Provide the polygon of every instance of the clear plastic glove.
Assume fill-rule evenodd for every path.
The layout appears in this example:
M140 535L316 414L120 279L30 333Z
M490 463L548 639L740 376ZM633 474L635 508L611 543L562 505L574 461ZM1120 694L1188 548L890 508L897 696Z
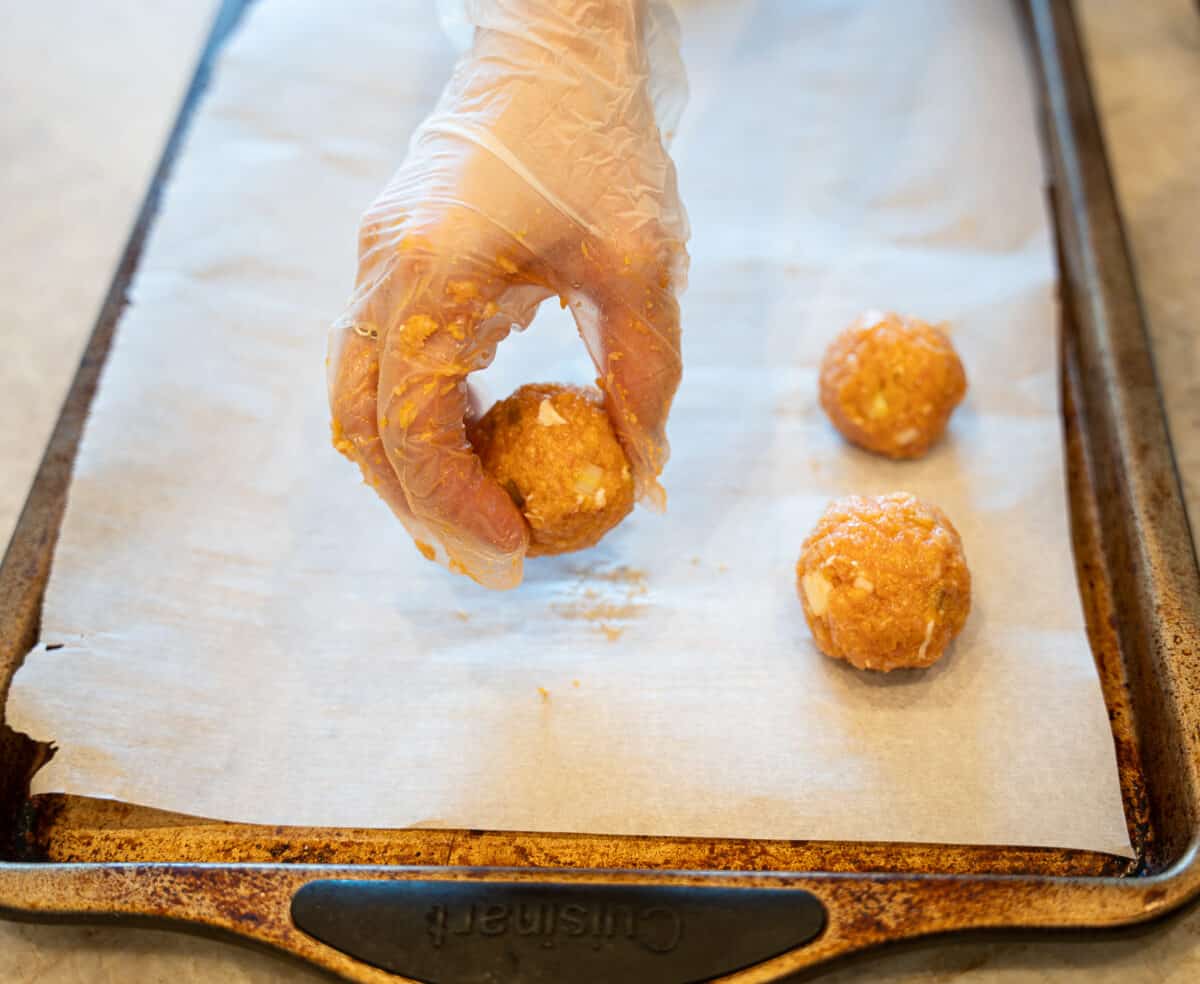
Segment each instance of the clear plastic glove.
M678 293L686 282L688 222L677 193L675 171L656 122L654 96L674 91L652 80L647 38L660 50L674 35L643 0L469 0L466 11L475 28L473 45L460 59L436 109L415 133L403 165L361 221L357 286L347 312L332 326L329 381L335 447L351 458L408 529L423 553L493 589L519 585L528 536L526 522L505 491L485 475L464 434L471 402L466 375L487 366L510 329L527 327L541 301L554 295L571 308L606 395L609 414L633 468L640 496L661 509L666 500L657 479L668 457L665 422L681 375Z

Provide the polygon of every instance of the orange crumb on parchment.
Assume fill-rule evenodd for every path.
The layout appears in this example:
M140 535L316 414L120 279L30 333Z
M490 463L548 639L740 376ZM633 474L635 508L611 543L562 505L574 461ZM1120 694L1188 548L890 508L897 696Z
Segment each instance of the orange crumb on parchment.
M568 600L551 604L550 610L561 618L589 623L597 633L602 634L610 643L619 640L630 622L644 613L648 607L645 598L649 591L645 571L627 566L603 568L589 566L570 569L578 580L568 590Z

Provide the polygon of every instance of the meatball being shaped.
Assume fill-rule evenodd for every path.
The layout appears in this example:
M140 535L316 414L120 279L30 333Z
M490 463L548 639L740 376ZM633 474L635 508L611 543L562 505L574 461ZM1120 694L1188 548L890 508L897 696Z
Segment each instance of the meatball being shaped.
M953 411L963 398L967 387L964 369L948 337L939 329L919 320L893 315L866 314L839 335L826 350L820 372L820 403L834 425L847 440L868 450L896 459L920 457L940 438Z
M798 591L810 629L820 650L830 657L846 660L857 668L887 672L899 668L926 667L937 661L965 623L970 607L970 579L959 535L942 511L908 493L898 492L878 497L848 497L832 502L804 543L797 567Z
M634 485L630 466L606 414L601 394L597 390L552 384L527 385L491 407L483 417L469 426L467 434L487 473L507 491L531 527L529 556L560 554L593 546L631 511L634 499Z

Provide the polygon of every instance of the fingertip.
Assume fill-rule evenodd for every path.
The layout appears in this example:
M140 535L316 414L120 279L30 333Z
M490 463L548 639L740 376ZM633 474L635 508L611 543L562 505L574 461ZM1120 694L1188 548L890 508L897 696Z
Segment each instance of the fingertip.
M510 590L520 585L523 578L523 563L525 550L523 546L507 552L494 554L462 542L449 546L441 537L431 536L429 540L414 538L414 545L424 559L453 573L462 575L491 590Z
M495 481L483 474L478 458L472 452L470 459L478 474L474 487L474 494L464 499L458 519L459 528L471 533L483 544L498 556L523 556L528 547L530 533L528 524L510 496Z
M649 478L643 483L636 483L636 490L638 498L654 512L661 514L667 512L667 493L659 481L655 478Z
M524 552L502 558L490 559L480 566L472 568L460 565L452 560L449 568L453 571L464 574L480 585L491 590L506 591L519 587L523 580L523 570Z
M463 573L482 585L495 590L507 590L517 587L523 580L523 561L528 549L530 532L526 521L506 492L482 473L474 495L463 499L455 528L463 535L454 547L448 547L452 558L451 569L458 565Z
M422 460L420 453L414 454L399 463L413 510L435 534L446 556L446 565L450 570L467 576L488 588L506 590L520 585L523 575L523 561L528 548L529 529L525 519L505 491L484 474L478 458L468 449L437 449ZM435 476L432 480L421 480L422 475Z
M504 536L502 543L482 541L470 536L462 536L460 531L449 534L443 542L449 558L447 566L452 572L465 575L484 587L494 590L510 590L520 585L523 579L523 563L528 547L528 532L523 522L518 536Z

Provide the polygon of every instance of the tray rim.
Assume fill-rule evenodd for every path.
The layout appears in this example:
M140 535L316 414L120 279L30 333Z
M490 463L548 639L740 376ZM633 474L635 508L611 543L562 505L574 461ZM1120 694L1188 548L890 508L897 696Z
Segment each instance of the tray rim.
M839 917L817 943L736 975L738 980L769 980L878 943L966 929L1101 928L1135 924L1162 916L1200 895L1200 838L1195 821L1198 799L1194 772L1188 771L1182 788L1190 798L1190 836L1161 872L1135 871L1136 877L1031 874L796 871L651 870L595 868L197 863L0 861L0 916L41 918L122 915L181 920L257 939L357 980L393 980L308 939L298 939L288 919L251 920L234 902L255 885L254 904L275 906L305 881L327 877L497 880L640 882L651 884L764 884L809 888ZM1061 188L1055 206L1065 244L1064 286L1097 337L1113 332L1114 320L1148 349L1142 312L1097 121L1070 0L1028 0L1047 96L1053 171ZM74 451L144 240L156 213L161 193L220 48L253 0L223 0L195 75L150 186L6 555L0 611L4 624L24 625L20 638L6 635L0 648L26 651L35 638L43 577L34 557L48 567L62 507L45 509L47 482L68 483ZM1185 550L1160 542L1188 529L1161 402L1150 364L1157 413L1141 410L1163 437L1150 451L1175 479L1165 492L1138 487L1139 475L1123 466L1145 456L1131 445L1132 436L1113 422L1113 463L1089 461L1089 467L1116 469L1130 503L1133 525L1174 588L1184 590L1165 626L1183 629L1187 642L1200 641L1200 607L1185 589L1197 587L1195 545L1188 531ZM850 917L865 890L882 913L907 911L900 900L922 897L921 910L866 926ZM1109 367L1101 382L1117 388L1112 400L1132 398L1120 364ZM1194 704L1179 699L1173 706L1184 722L1200 722ZM45 751L17 762L30 776L45 759ZM187 885L189 893L164 903L164 885ZM1086 403L1094 380L1074 381ZM1055 901L1052 909L1031 902L1031 894ZM0 681L0 706L7 699L8 679ZM1085 155L1076 144L1082 132ZM1168 656L1172 648L1156 639Z

